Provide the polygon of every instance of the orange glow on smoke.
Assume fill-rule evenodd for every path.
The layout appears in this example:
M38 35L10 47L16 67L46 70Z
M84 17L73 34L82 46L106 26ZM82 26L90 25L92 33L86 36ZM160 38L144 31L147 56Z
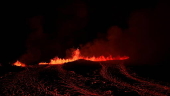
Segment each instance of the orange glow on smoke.
M25 64L18 61L17 61L12 65L17 66L25 67L26 65Z
M76 61L76 60L81 59L93 61L101 61L116 60L124 60L130 58L128 56L124 56L122 57L118 56L116 57L112 57L111 55L107 57L102 56L96 57L92 56L94 57L85 57L80 55L80 53L79 49L78 49L74 51L72 55L72 58L66 59L64 59L56 57L52 59L51 59L50 63L43 62L39 63L39 65L48 64L64 64L64 63Z

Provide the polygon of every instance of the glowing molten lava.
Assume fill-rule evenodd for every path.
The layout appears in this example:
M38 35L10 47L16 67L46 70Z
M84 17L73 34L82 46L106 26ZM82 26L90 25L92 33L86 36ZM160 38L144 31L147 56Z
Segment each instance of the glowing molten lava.
M12 65L17 66L25 67L26 65L25 64L18 61L17 61Z
M118 56L116 57L112 57L111 55L107 57L102 56L96 57L92 56L94 57L85 57L80 55L80 53L79 49L78 49L74 51L72 55L72 58L66 59L64 59L56 57L53 59L51 59L50 63L43 62L39 63L39 65L48 64L64 64L64 63L76 61L76 60L81 59L93 61L101 61L116 60L124 60L130 58L128 56L124 56L122 57Z

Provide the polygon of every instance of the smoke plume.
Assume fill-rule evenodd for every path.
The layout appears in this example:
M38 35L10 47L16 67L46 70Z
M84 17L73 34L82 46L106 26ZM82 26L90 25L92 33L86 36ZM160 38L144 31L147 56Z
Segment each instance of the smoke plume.
M122 29L118 26L114 25L107 29L107 33L104 33L97 38L90 42L86 44L81 45L81 38L88 38L91 34L80 30L84 30L88 23L88 9L85 3L81 1L77 0L77 1L68 3L62 7L57 8L58 17L53 17L56 21L54 28L54 32L48 32L48 33L44 31L44 26L45 20L45 16L37 16L30 19L31 26L32 32L29 36L27 42L27 51L20 59L21 62L29 64L34 62L47 61L55 57L55 56L64 57L65 52L67 49L67 57L69 57L71 53L74 49L69 49L79 44L80 44L81 55L89 57L92 56L98 56L102 55L107 56L111 55L114 56L123 56L125 55L130 57L129 62L137 64L153 64L158 63L164 61L168 61L168 56L170 52L169 50L170 46L169 41L169 25L168 25L170 21L169 17L169 8L168 4L164 2L160 2L156 7L152 8L141 9L131 12L128 21L128 29ZM67 15L70 18L66 18ZM52 27L46 27L47 29ZM45 31L50 31L49 29Z
M160 2L155 8L145 9L138 10L131 13L128 24L129 28L124 30L116 26L113 26L108 29L107 36L106 40L100 38L93 41L81 47L82 54L87 56L98 55L110 55L108 54L115 56L122 55L130 56L129 63L134 64L156 64L163 63L167 62L169 57L168 57L170 50L169 52L170 47L169 40L170 31L167 25L170 21L168 9L169 9L167 4L163 2Z
M58 56L64 58L65 56L65 51L69 48L75 47L73 46L77 44L76 38L81 38L80 34L83 34L81 33L77 33L86 26L87 18L87 10L86 5L83 1L79 0L74 0L69 2L61 4L62 6L54 7L57 9L54 11L50 11L55 9L49 9L47 13L48 14L43 15L35 16L29 19L29 23L31 31L31 34L29 34L26 44L27 50L24 55L21 56L19 60L20 61L26 64L36 64L39 62L47 62L49 61L56 56Z

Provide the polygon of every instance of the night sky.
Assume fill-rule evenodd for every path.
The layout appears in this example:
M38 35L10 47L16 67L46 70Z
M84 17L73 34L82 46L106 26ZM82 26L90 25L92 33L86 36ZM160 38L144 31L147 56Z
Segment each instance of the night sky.
M169 25L170 19L169 2L161 0L150 1L148 0L106 0L102 1L86 0L60 0L53 2L34 2L8 2L4 3L4 7L1 8L1 18L0 47L0 62L3 66L16 61L16 59L28 64L36 63L42 61L48 61L55 56L64 57L67 50L71 48L77 48L83 45L82 50L86 48L86 44L95 40L104 40L104 44L106 41L108 45L105 45L111 48L115 46L120 46L115 48L115 50L119 49L116 54L128 55L132 58L134 62L138 62L142 61L141 63L148 62L148 60L155 61L154 63L159 62L164 62L168 61L170 51L169 50L170 46L169 41L169 31L170 33ZM121 42L112 46L112 39L117 38L117 34L121 34L120 38L116 40ZM96 44L91 46L95 48ZM119 33L112 32L114 31Z

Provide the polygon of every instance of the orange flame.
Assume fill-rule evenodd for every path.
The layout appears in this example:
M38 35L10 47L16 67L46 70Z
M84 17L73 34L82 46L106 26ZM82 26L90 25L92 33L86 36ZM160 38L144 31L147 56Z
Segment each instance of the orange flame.
M51 59L50 63L43 62L39 63L39 65L50 64L64 64L64 63L76 61L76 60L81 59L93 61L101 61L116 60L124 60L130 58L128 56L124 56L122 57L118 56L116 57L112 57L111 55L107 57L102 56L96 57L92 56L94 57L85 57L80 55L80 53L79 49L78 49L74 51L72 55L72 58L66 59L64 59L56 57L53 59Z
M18 61L17 61L12 65L17 66L25 67L26 65L25 64Z

